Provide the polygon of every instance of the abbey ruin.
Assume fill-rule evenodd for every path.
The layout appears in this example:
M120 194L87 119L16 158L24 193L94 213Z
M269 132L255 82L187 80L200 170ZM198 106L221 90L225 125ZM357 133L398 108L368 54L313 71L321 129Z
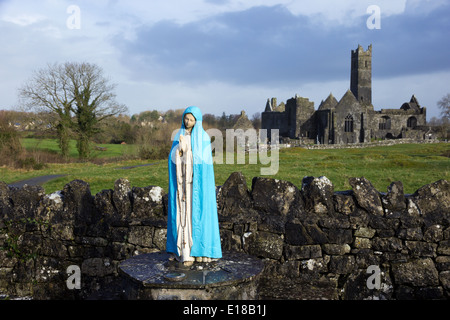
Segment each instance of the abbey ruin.
M261 116L261 128L269 130L278 129L280 137L296 140L301 144L341 144L364 143L382 139L399 139L404 138L421 140L430 138L429 129L426 125L426 107L421 107L416 97L412 95L410 101L403 103L399 109L382 109L376 112L372 103L372 45L365 51L359 44L357 49L351 51L351 73L350 88L339 101L331 94L320 103L317 111L314 107L314 103L308 99L297 95L278 106L276 98L268 99L265 110Z

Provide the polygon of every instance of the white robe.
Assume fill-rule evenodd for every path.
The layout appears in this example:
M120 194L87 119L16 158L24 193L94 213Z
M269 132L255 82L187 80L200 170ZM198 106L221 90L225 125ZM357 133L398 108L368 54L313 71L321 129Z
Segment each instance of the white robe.
M191 137L190 133L186 131L183 141L178 146L176 153L177 192L177 244L179 259L181 262L190 261L194 261L194 257L190 257L190 253L193 241L192 240L192 194L193 158L191 144Z

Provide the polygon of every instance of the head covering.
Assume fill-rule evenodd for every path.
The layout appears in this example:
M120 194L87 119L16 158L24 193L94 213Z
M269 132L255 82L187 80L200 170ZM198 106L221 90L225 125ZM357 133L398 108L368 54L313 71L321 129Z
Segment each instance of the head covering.
M191 143L193 158L193 178L192 201L192 234L193 244L191 248L191 256L198 257L222 258L222 254L218 221L214 172L212 159L211 144L210 138L202 126L202 115L200 109L194 106L190 106L184 111L181 126L174 139L168 160L169 182L168 209L167 236L166 252L177 253L177 230L176 221L177 209L176 205L177 189L175 157L175 152L179 142L179 135L185 135L184 115L190 113L195 117L196 122L191 132Z

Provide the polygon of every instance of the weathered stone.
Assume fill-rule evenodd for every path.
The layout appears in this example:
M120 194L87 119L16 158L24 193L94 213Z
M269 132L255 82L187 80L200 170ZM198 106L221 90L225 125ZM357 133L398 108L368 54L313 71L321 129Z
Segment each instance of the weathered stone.
M130 182L126 179L117 179L114 184L114 191L112 197L113 202L116 209L120 217L127 217L131 212L131 197L130 199L132 189Z
M292 223L287 223L286 226L286 241L288 244L295 245L301 245L314 244L311 238L302 224Z
M14 219L29 218L36 216L37 210L41 201L45 195L45 190L40 186L32 186L26 185L21 188L13 188L9 194L10 196L10 201L13 207L13 213Z
M157 228L154 231L153 239L153 243L157 248L161 250L165 250L166 249L166 245L167 229Z
M328 213L329 214L334 210L333 203L333 199L334 187L330 180L326 177L322 176L318 178L309 176L303 178L302 182L302 186L301 190L304 198L305 209L310 212L314 212L320 214Z
M439 276L435 266L431 258L426 258L424 259L418 259L403 263L392 264L392 271L395 283L400 284L416 286L437 286L439 283Z
M398 233L398 237L402 239L409 240L422 240L423 238L422 230L420 227L417 227L413 228L401 228Z
M378 287L369 288L368 284L369 278L372 274L367 273L367 269L356 270L350 274L348 279L343 287L343 298L346 300L388 300L392 299L393 294L394 290L393 284L389 276L389 272L382 270L379 275L380 285L379 289Z
M350 227L353 229L357 229L361 227L367 227L369 223L369 218L371 215L364 210L358 207L355 208L355 209L349 216Z
M355 230L354 235L356 237L367 238L371 238L375 235L376 231L377 230L367 227L359 227L359 228Z
M334 255L330 257L329 270L334 273L341 274L345 274L352 273L356 267L355 259L354 256L348 255L340 255L338 256Z
M259 289L261 299L294 300L334 300L339 299L339 291L337 277L330 277L321 275L317 272L304 272L305 270L301 268L302 272L298 277L270 277L262 278L260 282Z
M310 259L301 261L300 269L302 273L316 273L314 274L328 272L327 261L328 263L327 259L323 258L312 258Z
M286 261L277 267L277 273L283 275L285 275L291 277L298 277L299 275L300 263L301 265L300 261L296 260L292 260L290 261Z
M12 217L13 205L10 200L9 187L4 182L0 181L0 228L1 226L1 222L3 219L10 218Z
M347 243L348 244L353 242L352 230L348 229L329 229L328 232L328 239L330 243L339 244L343 244Z
M355 237L354 239L353 246L354 248L361 249L369 249L372 247L371 242L369 238Z
M306 224L308 225L305 225L306 230L308 233L310 237L313 244L321 244L326 243L329 241L327 236L326 233L321 230L317 225L313 224L312 225Z
M444 241L439 241L438 250L437 248L437 253L441 255L446 255L450 256L450 240L442 240Z
M439 273L439 278L440 282L443 286L445 290L450 290L450 271L443 271Z
M296 259L302 259L317 258L322 257L322 253L320 245L306 245L300 246L286 245L285 248L285 257L287 260Z
M283 251L283 240L281 236L273 233L260 231L250 234L245 240L244 247L247 252L252 255L265 258L277 259L281 258Z
M145 247L151 247L152 245L153 234L154 232L153 227L149 226L132 226L129 231L128 242L132 244L139 245Z
M374 188L370 181L363 177L359 178L350 178L348 183L352 186L355 197L359 206L366 210L370 213L375 215L382 216L384 214L381 201L379 192Z
M427 242L417 241L405 241L405 245L406 247L409 251L411 257L434 257L436 256L436 252L437 244Z
M423 222L423 218L417 205L414 200L410 197L408 198L407 199L407 209L404 213L400 218L403 227L410 228L415 227L419 227L421 226Z
M93 226L99 220L95 211L94 198L91 194L89 184L81 180L74 180L64 186L62 193L64 197L64 215L66 215L68 220L73 218L75 231L80 235L87 233L88 226Z
M123 224L126 219L121 219L117 212L112 199L113 191L109 189L110 190L103 190L98 193L94 196L94 203L95 209L98 214L101 218L97 227L98 230L97 235L106 236L110 228L110 227L119 225L121 221Z
M423 216L426 227L427 226L438 224L447 225L450 223L450 183L445 180L439 180L439 181L426 185L420 188L413 194L412 199L417 205L420 212Z
M330 217L326 216L324 217L320 217L318 221L319 226L323 228L329 228L327 229L336 228L350 228L350 224L349 219L347 216L341 217Z
M401 181L396 181L391 183L386 194L381 196L383 207L384 207L386 216L390 215L393 212L403 211L406 207L406 201L403 190L403 185Z
M236 244L236 238L235 238L233 233L231 230L221 229L220 230L221 244L222 250L227 251L239 251L242 249L241 247L241 243L240 240L238 244ZM243 237L245 237L244 234Z
M162 225L166 225L165 221L167 217L164 214L164 206L163 201L164 191L161 187L155 186L148 186L146 187L133 187L131 192L132 206L132 211L130 216L131 220L137 220L142 221L149 220L157 222Z
M403 245L401 240L397 238L392 237L388 238L374 237L372 240L372 248L377 251L386 252L398 252L402 250L403 249Z
M384 217L372 215L369 218L369 226L374 229L394 230L398 228L399 224L399 220L397 219L392 219Z
M424 241L433 242L437 242L443 240L444 237L443 232L443 227L440 225L433 225L429 227L425 229L425 230L423 238Z
M323 252L330 255L343 255L349 253L350 253L351 249L349 245L347 244L323 244L322 247Z
M372 265L380 265L380 258L379 256L374 254L373 250L365 248L360 248L356 250L352 250L352 253L356 254L355 255L355 261L358 269L359 268L367 268Z
M352 194L335 193L333 196L334 205L335 211L343 214L347 215L351 214L354 210L355 209L355 205Z
M251 195L254 205L253 209L257 211L258 219L258 230L279 233L285 233L285 225L289 218L298 214L302 207L302 201L300 193L296 186L289 182L275 179L255 177L252 181L252 190Z
M450 270L450 256L438 256L435 261L436 261L436 268L440 271L445 271Z
M110 259L106 258L91 258L89 259L85 259L82 264L81 266L81 270L82 274L89 276L101 277L110 274L114 272L113 264L112 266Z
M248 213L252 206L252 202L245 178L241 172L233 172L221 187L218 192L217 199L218 211L219 219L221 220L232 217L239 217L243 215L248 217Z
M252 181L252 190L251 195L254 202L254 208L260 212L276 215L283 218L293 211L297 210L299 206L302 206L302 202L300 192L296 186L290 182L281 180L267 178L255 177Z

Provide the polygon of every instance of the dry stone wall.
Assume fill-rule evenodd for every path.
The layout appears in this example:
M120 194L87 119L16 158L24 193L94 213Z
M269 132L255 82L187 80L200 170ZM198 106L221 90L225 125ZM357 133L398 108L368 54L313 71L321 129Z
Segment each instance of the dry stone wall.
M251 189L247 186L245 177L236 171L217 191L217 199L222 246L224 251L244 252L262 259L266 265L259 282L258 295L262 299L448 299L450 290L450 183L443 180L424 186L411 195L404 195L402 182L393 182L383 194L378 191L364 177L350 179L351 191L335 192L331 181L324 177L304 177L300 188L287 181L258 177L253 178ZM118 179L113 190L104 190L93 196L86 181L75 180L66 185L61 191L47 195L41 187L11 188L0 181L0 297L30 297L35 299L126 299L126 289L116 267L120 262L136 254L165 250L167 211L167 195L159 186L149 186L144 188L132 187L126 179ZM68 289L69 266L79 267L81 274L81 287Z

